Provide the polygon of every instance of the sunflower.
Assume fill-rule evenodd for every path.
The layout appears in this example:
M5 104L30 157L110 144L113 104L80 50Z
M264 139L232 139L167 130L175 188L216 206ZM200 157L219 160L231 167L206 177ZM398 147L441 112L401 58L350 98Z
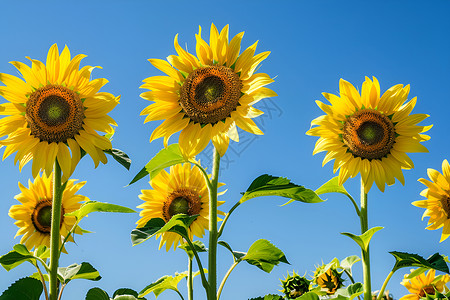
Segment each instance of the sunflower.
M52 173L49 177L44 174L42 176L38 175L33 182L29 181L27 188L19 182L19 187L22 192L14 197L22 204L12 206L9 211L9 216L16 220L15 224L19 227L16 236L22 235L20 243L25 244L29 250L40 245L50 246L51 219L52 203L52 192L53 188ZM85 182L74 183L76 181L72 179L68 181L62 196L61 225L60 227L61 241L64 239L73 227L76 221L75 216L65 216L64 214L72 212L80 208L81 202L89 200L87 197L75 194L78 190L84 186ZM73 233L82 234L82 230L77 226ZM67 241L73 241L72 234Z
M343 271L339 272L335 265L322 265L317 268L313 276L314 283L318 285L321 289L321 290L325 292L329 295L333 295L339 288L343 287L343 283L344 281L342 277Z
M0 93L8 102L0 105L0 114L7 116L0 120L0 137L7 135L6 139L0 140L0 145L6 146L3 159L16 152L14 163L19 162L20 169L32 159L32 177L36 177L40 170L45 170L47 175L51 173L55 159L59 162L64 175L63 179L67 180L74 170L80 159L82 149L91 156L96 168L100 162L107 163L107 158L102 150L111 149L111 142L107 137L99 135L97 131L112 134L114 129L110 125L117 125L113 119L107 115L119 102L120 96L116 97L109 93L99 92L100 88L108 82L105 78L90 80L91 72L96 67L86 66L79 69L80 61L87 56L80 54L72 59L67 45L59 55L58 47L55 43L49 50L46 65L37 60L31 59L31 68L22 62L11 62L21 74L24 80L11 75L0 73L0 81L7 86L0 86Z
M324 97L329 101L331 106L316 100L317 105L327 114L314 119L311 123L313 127L305 134L320 137L316 143L313 154L323 151L328 151L323 161L323 165L335 158L333 171L340 169L339 176L339 184L341 185L350 177L354 177L360 172L367 194L374 181L380 190L384 192L385 184L394 185L396 177L404 186L404 180L402 169L410 169L414 167L413 162L405 152L429 152L420 142L428 140L429 136L422 134L433 126L418 126L417 124L427 118L426 114L410 114L416 103L416 97L405 103L409 93L410 86L394 85L381 96L379 81L373 76L373 81L366 77L360 94L353 85L341 78L339 85L340 96L327 93L323 93Z
M201 38L201 26L196 37L196 57L179 46L177 34L174 40L175 49L178 55L171 55L167 57L168 62L158 59L149 59L150 63L169 76L156 76L145 79L141 87L150 90L141 94L142 98L153 102L142 111L140 115L147 115L144 122L159 120L165 121L153 131L149 142L164 136L164 144L167 148L169 137L180 130L179 144L184 157L191 157L201 152L211 140L222 157L228 148L230 138L235 141L239 141L237 127L251 133L259 135L263 134L252 119L264 113L251 106L262 99L278 95L264 86L274 81L266 73L255 73L258 64L268 57L271 52L265 52L255 55L257 42L249 47L239 55L241 39L244 33L239 33L229 42L229 29L227 24L219 33L216 26L212 23L210 33L210 40L209 45Z
M423 273L409 280L406 274L401 284L405 286L411 294L403 296L398 300L418 300L422 298L426 297L426 295L435 295L436 291L440 292L447 291L446 283L450 281L450 276L447 274L441 276L435 277L435 269L430 269L427 274Z
M443 227L440 243L450 236L450 166L447 160L445 159L442 164L443 175L436 170L432 169L427 170L430 181L423 178L417 180L428 187L419 194L428 199L413 202L412 205L426 209L422 217L431 217L428 221L428 227L425 229L434 230Z
M140 213L141 218L136 223L138 228L143 227L150 219L157 218L163 219L167 223L175 214L199 215L190 226L188 230L189 237L192 241L193 235L203 238L204 230L209 228L209 192L204 177L197 167L192 167L187 163L182 165L180 164L170 167L170 174L163 170L149 182L153 190L142 190L139 198L145 202L137 207L143 209ZM182 238L178 234L170 232L166 232L155 237L157 238L161 237L159 249L165 244L167 252L173 244L174 251ZM218 206L224 203L218 200ZM217 214L223 214L219 210Z

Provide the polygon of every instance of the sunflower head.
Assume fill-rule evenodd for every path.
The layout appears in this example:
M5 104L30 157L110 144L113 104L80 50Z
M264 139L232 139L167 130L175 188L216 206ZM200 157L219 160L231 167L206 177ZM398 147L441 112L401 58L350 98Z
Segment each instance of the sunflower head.
M147 115L145 122L159 120L165 121L152 132L150 141L162 137L166 146L171 135L181 130L179 142L182 153L186 157L193 157L204 149L211 140L222 157L226 152L230 139L239 142L237 127L254 134L263 134L252 119L264 113L251 106L261 99L276 96L274 92L264 86L274 81L267 74L255 72L259 64L268 56L270 52L265 52L255 55L256 43L249 47L240 54L240 44L244 33L239 33L229 41L229 33L228 24L219 32L214 24L211 25L209 44L203 40L201 26L196 37L196 55L191 54L182 48L178 42L178 35L175 36L174 44L177 55L171 55L167 58L168 62L158 59L149 60L155 67L164 72L167 76L156 76L147 78L141 87L150 90L141 94L142 98L154 102L142 111L140 115Z
M329 265L324 265L317 267L314 273L313 278L313 282L318 285L321 289L329 295L333 295L339 288L343 287L344 280L342 277L343 271L339 272L335 264L327 264Z
M409 86L395 85L381 95L378 80L374 77L372 81L367 76L360 93L351 83L341 79L339 84L340 96L324 93L324 97L329 101L330 105L317 101L318 106L327 114L317 118L311 122L312 127L306 134L319 137L314 150L313 154L323 151L327 152L324 159L323 165L335 158L333 170L335 173L339 169L339 184L343 184L349 177L354 177L360 173L367 193L375 182L380 191L384 191L385 184L391 185L395 183L395 177L404 185L403 169L410 169L414 166L412 160L407 156L406 152L429 152L420 142L428 140L429 136L422 134L433 127L416 125L429 116L424 114L410 114L416 103L416 98L406 102L409 92Z
M423 183L427 188L419 194L424 197L427 199L413 202L412 204L418 207L425 208L426 210L423 214L422 218L429 217L427 230L434 230L442 228L442 233L440 241L441 242L447 239L450 235L450 166L446 158L442 163L442 175L439 171L432 169L428 169L429 180L423 178L419 179L419 182Z
M80 61L86 56L78 55L72 59L67 45L60 54L55 43L49 50L45 64L37 60L31 59L31 67L21 62L11 62L21 72L22 78L0 73L0 81L6 86L0 86L0 93L8 102L0 105L0 114L6 116L0 122L0 137L5 136L0 145L6 146L3 159L16 151L15 164L18 160L20 169L31 160L33 160L32 171L34 177L43 169L48 176L52 170L55 159L59 162L63 172L63 180L67 180L74 170L81 156L82 150L91 156L96 167L100 161L106 164L107 160L103 150L111 149L111 142L105 135L113 133L113 126L117 125L113 119L107 115L117 104L120 98L108 93L99 92L100 88L108 82L105 78L90 80L91 72L96 67L86 66L79 69Z
M20 193L14 197L22 204L12 205L9 211L9 216L16 220L15 224L19 227L16 237L22 235L20 243L25 244L30 251L33 248L37 248L42 245L50 248L50 242L53 184L51 175L47 177L44 173L42 176L38 175L33 182L29 181L28 188L19 183ZM75 180L69 180L63 193L62 198L61 220L60 223L61 241L64 239L73 227L76 221L75 216L66 216L65 214L75 211L81 207L82 202L89 200L87 197L75 194L86 182L75 183ZM82 230L77 226L74 233L78 234L82 234ZM72 234L67 240L74 242Z
M284 293L287 299L295 299L301 296L305 293L309 291L310 286L311 282L304 277L299 276L299 275L294 272L292 276L288 273L287 277L283 280L280 280L282 289L281 292Z
M437 293L448 292L449 288L445 285L450 281L450 275L447 274L439 276L435 276L435 270L430 269L427 274L423 273L414 277L410 279L407 278L409 274L406 274L401 284L407 288L410 294L403 296L398 300L418 300L422 298L427 297L427 295L433 296Z
M151 190L142 190L139 198L145 202L137 207L143 209L140 213L141 218L136 223L138 228L144 227L147 222L154 218L162 218L167 224L174 215L181 214L185 214L190 216L199 215L188 228L188 234L191 241L194 235L200 238L203 237L205 229L209 229L209 192L204 177L197 167L193 167L188 163L172 166L169 173L163 170L150 181ZM161 239L159 249L165 244L167 252L173 245L174 251L180 242L182 244L182 238L178 234L171 232L166 232L155 237ZM217 205L224 204L220 200ZM224 213L218 211L219 215Z

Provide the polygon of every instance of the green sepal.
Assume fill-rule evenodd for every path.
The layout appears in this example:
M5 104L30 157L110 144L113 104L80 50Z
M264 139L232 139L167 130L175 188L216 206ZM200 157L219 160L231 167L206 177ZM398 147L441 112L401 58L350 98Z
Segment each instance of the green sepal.
M81 264L73 264L67 267L58 267L58 274L61 278L63 283L66 284L70 281L74 279L85 279L95 281L102 279L99 273L91 264L86 262L82 262Z
M181 151L178 144L173 144L161 150L156 154L132 180L129 184L130 185L145 177L146 175L150 175L150 180L156 176L159 172L168 167L185 162L186 160L181 153Z
M267 294L269 295L266 295L262 297L252 298L248 300L283 300L283 297L279 295L271 294Z
M192 243L194 247L194 250L198 253L203 252L207 252L208 250L202 241L193 241ZM189 243L186 242L178 246L178 248L183 249L187 254L191 260L194 258L194 253L189 244Z
M86 300L110 300L110 298L108 294L103 290L97 287L93 288L91 288L87 293L85 299Z
M148 221L144 227L132 230L131 235L132 244L135 245L139 244L147 240L157 234L168 232L174 232L178 234L187 239L188 237L188 228L192 223L199 215L195 215L191 216L184 214L177 214L172 217L166 224L162 218L154 218Z
M38 280L30 277L26 277L18 280L8 287L8 289L3 292L0 296L0 300L39 300L40 297L43 291L43 287L42 282Z
M245 193L242 193L243 195L239 202L242 203L250 199L263 196L279 196L292 199L289 203L295 200L304 202L309 203L316 203L323 202L315 192L311 190L295 184L291 183L289 179L281 177L277 177L266 174L264 174L255 179L251 184Z
M361 261L361 260L358 256L354 255L353 255L345 258L341 261L339 267L346 271L351 277L352 275L352 271L351 269L354 263Z
M449 274L449 269L445 261L445 257L436 253L426 259L416 254L401 252L393 251L388 253L392 254L395 257L396 261L394 266L392 270L394 272L401 268L408 267L413 267L411 266L429 269L433 269Z
M370 241L374 233L384 228L384 227L379 226L371 228L364 233L360 235L356 235L346 232L340 233L347 236L351 238L366 252L370 242Z
M163 292L166 290L173 290L179 292L177 286L180 280L187 277L187 272L182 272L184 273L177 273L173 276L166 275L160 278L156 281L147 286L139 293L139 297L141 297L153 292L156 298Z
M343 288L337 289L335 295L344 297L347 299L352 300L362 294L363 294L364 290L362 283L357 282L345 288Z
M233 256L234 261L240 261L242 257L243 257L247 254L244 252L233 251L231 247L227 242L223 241L218 241L218 244L224 247L228 250L230 251Z
M131 164L131 160L127 154L121 150L112 148L114 149L111 149L103 150L103 152L112 156L117 162L123 166L128 170L130 169Z
M267 240L261 239L254 242L250 247L245 255L239 259L244 260L250 264L255 266L268 273L270 273L275 265L277 265L281 262L289 264L283 252Z
M67 216L75 216L77 219L79 221L89 214L93 212L106 212L129 213L137 213L134 210L127 207L122 206L114 204L107 203L95 201L87 201L77 210L70 213L64 214Z

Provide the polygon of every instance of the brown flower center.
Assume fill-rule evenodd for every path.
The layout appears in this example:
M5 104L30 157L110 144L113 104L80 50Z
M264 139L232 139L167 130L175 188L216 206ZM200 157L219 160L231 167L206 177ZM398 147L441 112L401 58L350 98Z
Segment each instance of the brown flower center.
M52 199L42 199L35 207L33 211L31 216L31 220L36 230L44 234L50 234L51 228L52 203ZM62 225L64 220L64 207L61 210L61 216L60 225Z
M25 116L32 135L40 139L40 141L47 141L48 143L57 142L65 142L79 132L82 127L84 116L84 108L81 100L78 94L71 90L65 87L57 85L48 85L38 89L31 94L26 104L26 112Z
M380 159L389 154L394 144L396 135L395 132L394 125L390 119L374 109L363 109L348 117L344 124L343 131L343 141L350 151L355 157L359 157L363 159Z
M450 198L448 195L440 200L441 204L442 207L447 216L447 219L450 219Z
M239 104L239 99L241 95L242 83L238 75L230 68L223 66L210 66L197 69L193 72L189 74L182 86L180 92L180 104L184 112L192 121L204 124L214 124L229 117L231 112L234 111Z
M420 291L419 295L422 299L422 297L426 297L427 293L429 295L434 295L435 293L435 289L433 285L428 285L430 286L423 287Z
M169 194L163 206L163 217L167 223L174 215L179 214L186 214L190 216L199 214L201 210L201 202L200 197L197 192L190 190L186 188L181 188Z

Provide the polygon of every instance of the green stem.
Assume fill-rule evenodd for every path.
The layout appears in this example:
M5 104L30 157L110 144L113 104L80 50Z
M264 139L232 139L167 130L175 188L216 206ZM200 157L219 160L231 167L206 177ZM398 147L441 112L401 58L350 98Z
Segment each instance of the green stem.
M370 263L369 247L368 245L367 250L362 249L362 259L363 271L364 293L364 300L372 300L371 289ZM360 214L361 230L361 234L364 234L368 229L368 211L367 206L368 204L367 193L365 193L365 187L363 181L361 177L361 203Z
M191 257L188 257L188 278L187 282L188 296L188 300L193 300L193 274L192 265L193 265Z
M238 264L241 261L235 261L228 271L227 272L224 277L219 287L219 289L217 293L217 300L219 300L220 296L226 281L231 273Z
M230 210L226 215L223 221L222 222L218 232L218 238L222 235L225 225L229 218L231 214L241 203L239 202L237 202Z
M49 274L50 280L49 284L50 286L50 300L57 300L58 294L58 280L57 273L59 257L60 254L59 249L61 237L60 234L61 212L63 188L61 182L61 169L59 163L55 160L53 176L53 184L52 217L51 223L50 250L50 270Z
M177 292L177 293L180 297L182 300L184 300L184 298L181 293L177 290L174 291Z
M48 296L48 292L46 282L44 277L37 263L35 264L37 265L35 265L39 274L43 287L45 298L47 300L49 300Z
M352 277L351 273L350 273L346 270L344 268L344 272L345 272L352 283L353 284L355 284L354 278ZM360 296L357 296L359 300L361 300Z
M389 281L393 275L394 273L394 271L391 271L386 278L378 294L377 299L377 300L381 300L383 296L385 290Z
M208 264L208 275L209 291L208 300L217 300L216 296L217 284L217 244L218 240L217 219L217 196L218 178L220 163L220 156L216 148L214 148L212 176L211 181L211 185L209 188L209 241Z
M204 286L207 296L208 300L209 298L209 287L208 282L205 275L203 266L196 250L193 244L188 237L184 237L185 239L188 243L193 252L197 262L199 269L201 277L203 288Z

